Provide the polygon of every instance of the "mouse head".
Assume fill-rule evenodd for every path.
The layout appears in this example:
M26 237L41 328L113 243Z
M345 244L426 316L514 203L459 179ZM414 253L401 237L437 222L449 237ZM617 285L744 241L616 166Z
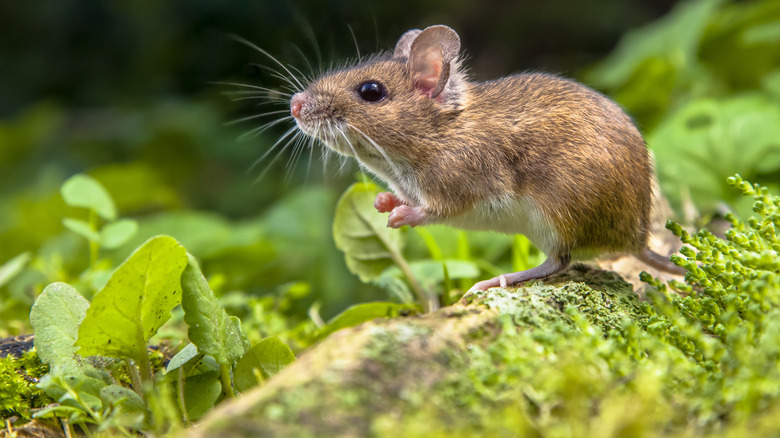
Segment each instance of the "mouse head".
M458 112L464 97L465 80L457 57L460 47L459 37L450 27L439 25L420 30L410 30L400 38L393 53L377 55L355 66L330 72L310 83L305 90L294 95L291 100L291 113L301 131L324 142L328 147L342 154L355 157L370 169L386 179L393 170L393 165L414 160L414 155L425 152L415 149L420 147L422 137L439 135L445 121Z

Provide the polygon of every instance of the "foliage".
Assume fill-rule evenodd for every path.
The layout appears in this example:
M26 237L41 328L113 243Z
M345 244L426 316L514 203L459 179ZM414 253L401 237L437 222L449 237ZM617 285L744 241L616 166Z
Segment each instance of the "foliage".
M679 3L669 15L647 26L627 33L613 53L586 73L586 81L606 90L634 116L647 135L648 144L655 153L659 178L665 193L678 208L686 201L710 213L718 202L737 202L738 198L723 182L736 171L777 191L780 178L780 138L777 127L780 121L778 83L780 76L780 3L773 0L760 0L749 2L730 2L723 0L694 0ZM749 211L749 205L739 210L743 215Z
M78 41L88 23L111 27L104 42L109 58L80 53L71 44L43 53L31 46L39 40L17 39L19 63L0 75L15 74L20 64L31 73L0 82L5 98L0 105L0 263L0 337L35 331L37 354L0 359L0 415L64 419L86 433L136 430L161 436L207 414L219 401L264 382L313 344L343 328L376 318L392 318L453 303L475 280L537 265L544 256L522 237L464 232L437 226L398 231L384 228L386 217L370 208L378 187L364 181L347 188L351 178L342 175L302 187L282 183L283 172L293 181L305 181L311 163L270 166L264 179L248 167L284 131L260 133L248 142L235 142L241 130L223 125L225 98L203 92L204 83L233 74L250 55L218 38L202 37L198 26L216 24L254 39L257 31L272 53L291 54L278 43L302 33L299 25L282 31L274 21L258 27L253 19L294 22L281 6L257 3L254 15L204 2L189 15L173 14L172 4L141 8L85 2L81 20L56 20L68 8L31 8L28 13L40 26ZM777 281L777 199L737 178L731 182L756 199L757 220L742 222L750 206L723 182L734 172L779 191L780 14L777 1L693 0L679 3L667 17L626 35L612 55L584 74L585 82L612 94L638 122L654 152L661 185L678 209L694 204L706 214L723 202L734 208L727 240L670 226L690 247L679 262L690 270L686 284L656 285L641 315L614 333L568 309L573 323L515 331L507 324L490 348L475 348L459 358L470 371L424 399L450 415L437 424L425 404L401 426L380 415L377 434L435 430L526 431L530 434L599 436L655 430L741 434L753 427L772 432L777 407ZM512 39L491 19L476 20L471 13L462 28L473 46L475 77L487 79L529 66L518 50L481 50L485 38L547 48L546 31L518 38L517 14L501 14ZM590 29L632 22L619 13L634 8L612 3L592 14L576 14ZM389 39L431 16L419 13L398 12L395 32L382 22L378 32ZM226 50L225 57L204 56L200 49L179 50L184 40ZM15 13L0 14L9 35L29 27L9 24ZM142 37L132 31L140 21L159 25ZM469 8L466 1L446 6L452 17ZM187 17L201 17L197 27L182 24ZM56 76L41 65L62 65ZM572 48L585 36L578 34L568 40ZM37 386L16 369L41 380ZM174 91L159 81L182 85Z

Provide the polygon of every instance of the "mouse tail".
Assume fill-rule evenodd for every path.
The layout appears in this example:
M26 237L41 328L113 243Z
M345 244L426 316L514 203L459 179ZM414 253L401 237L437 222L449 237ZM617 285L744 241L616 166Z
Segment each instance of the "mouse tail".
M634 255L642 262L654 268L671 274L683 276L687 271L683 268L672 263L670 259L657 253L646 247L641 251Z

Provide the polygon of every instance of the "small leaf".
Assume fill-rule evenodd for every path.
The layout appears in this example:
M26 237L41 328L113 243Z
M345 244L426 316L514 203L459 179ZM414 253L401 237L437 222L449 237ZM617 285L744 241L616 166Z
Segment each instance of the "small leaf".
M0 266L0 288L6 284L22 271L32 258L31 252L25 252L13 258Z
M174 239L168 236L158 236L149 240L132 254L113 274L106 285L95 295L78 332L77 346L81 347L79 353L85 356L92 355L101 355L113 357L129 357L138 361L147 354L146 343L170 317L170 311L181 302L180 278L187 261L185 249Z
M364 322L378 318L388 318L397 316L403 311L412 309L412 306L386 302L371 302L358 304L350 307L330 320L326 326L321 329L317 336L318 339L323 338L338 330L345 328L354 326Z
M400 258L404 241L402 232L387 227L387 215L377 212L373 206L374 198L380 192L376 184L357 183L348 188L337 204L333 228L334 238L337 248L344 252L348 268L353 273L359 276L362 282L369 282L379 277L386 268L394 264L394 258Z
M101 247L107 249L114 249L123 245L135 235L138 229L138 225L136 221L128 219L122 219L105 225L100 231L99 236L99 242Z
M117 215L116 208L112 199L109 194L102 185L93 178L84 174L76 174L67 180L61 187L61 193L66 204L75 207L80 207L90 209L106 220L115 220Z
M30 312L30 321L34 331L34 341L35 347L42 362L51 366L71 363L77 348L74 344L78 333L79 327L86 314L89 304L74 288L65 283L52 283L46 287L37 299Z
M235 370L234 377L236 388L240 391L244 391L258 384L254 370L259 370L261 374L264 378L268 378L274 375L287 365L296 359L290 348L284 343L276 337L270 337L262 340L254 346L239 360Z
M103 400L113 407L108 423L103 426L124 427L139 429L143 427L147 412L146 406L142 398L133 391L129 389L116 384L113 384L100 389L100 395Z
M199 352L213 356L219 364L231 364L237 361L244 353L248 347L246 339L241 330L240 321L234 317L229 317L218 301L203 275L194 257L188 254L189 262L181 277L181 284L183 289L182 302L182 308L184 312L184 320L188 325L188 336L191 342L197 346Z
M196 420L200 418L207 412L212 409L222 392L222 387L219 378L219 372L209 372L189 377L185 379L184 390L184 403L190 420Z
M184 365L199 354L197 348L193 343L188 344L171 359L168 364L166 368L166 373L173 371Z
M92 229L88 223L82 220L71 218L65 218L61 221L65 227L71 231L87 239L92 242L96 242L96 243L100 241L100 236L98 232Z

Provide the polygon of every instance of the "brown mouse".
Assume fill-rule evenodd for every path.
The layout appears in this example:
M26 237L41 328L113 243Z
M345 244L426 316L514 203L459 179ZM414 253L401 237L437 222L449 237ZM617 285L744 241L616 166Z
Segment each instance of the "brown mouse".
M340 153L354 158L366 169L387 183L394 193L379 193L374 204L378 211L390 213L388 227L446 224L457 228L525 234L548 258L534 269L506 274L473 285L474 291L546 277L567 267L572 259L585 259L612 253L631 253L653 267L679 274L685 271L647 248L649 224L652 202L653 167L645 142L629 116L609 98L577 82L549 74L531 73L514 75L487 82L469 82L459 60L460 40L455 30L441 25L405 32L392 53L378 54L351 67L332 71L316 79L290 99L291 113L301 131Z

